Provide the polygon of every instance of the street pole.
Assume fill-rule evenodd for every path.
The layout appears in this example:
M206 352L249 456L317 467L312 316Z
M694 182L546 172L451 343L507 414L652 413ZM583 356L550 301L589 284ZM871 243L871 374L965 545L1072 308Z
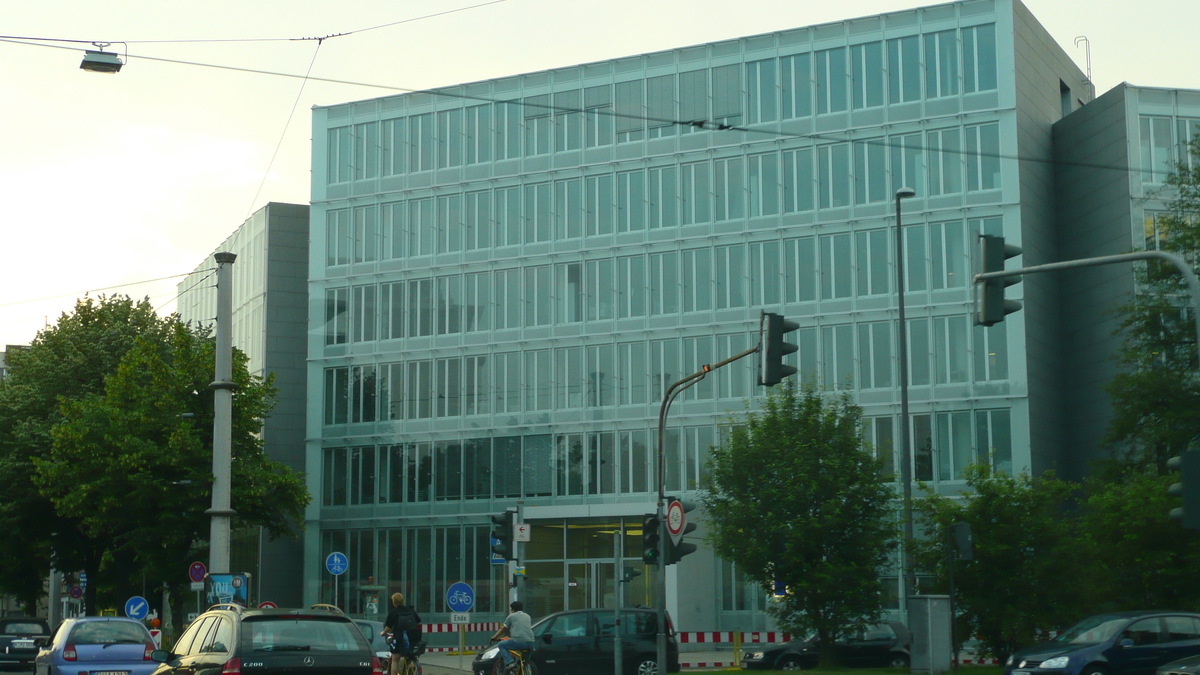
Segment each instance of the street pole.
M915 588L915 577L910 558L913 538L911 472L911 444L909 424L908 361L904 290L905 284L904 273L903 236L901 216L901 200L915 196L915 190L903 186L895 192L897 301L898 313L898 357L901 405L900 422L901 441L900 474L902 494L903 546L901 553L901 569L903 580L901 586L901 596L906 616L908 609L907 598Z
M658 497L656 509L657 522L659 523L659 552L656 576L658 581L657 596L657 633L656 637L657 659L657 674L664 675L668 672L667 664L666 631L666 567L667 539L670 535L665 525L665 459L664 442L666 427L666 421L670 406L674 399L685 390L701 381L710 372L761 350L761 344L751 348L717 363L704 365L702 369L674 383L666 390L660 409L658 421L657 455L658 459L657 470Z
M614 543L614 580L615 584L614 633L614 675L624 675L621 617L621 612L624 596L624 567L623 563L624 553L624 524L618 526Z
M212 505L206 513L211 515L209 573L230 573L231 520L235 513L231 508L231 460L232 392L235 386L232 379L232 265L237 257L234 253L219 252L213 255L218 265L217 280L217 297L215 379L210 385L214 392L213 453L213 474Z

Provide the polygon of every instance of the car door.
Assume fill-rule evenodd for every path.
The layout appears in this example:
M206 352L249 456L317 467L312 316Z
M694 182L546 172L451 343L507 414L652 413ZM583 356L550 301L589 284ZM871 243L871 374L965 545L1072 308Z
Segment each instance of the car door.
M598 658L597 639L591 611L561 613L536 641L536 659L544 674L561 673L573 675L593 673Z
M202 641L194 644L201 644L192 661L192 670L195 675L220 675L230 657L234 638L232 621L225 617L217 617L212 626L204 635Z
M1153 675L1165 652L1161 617L1147 617L1132 622L1118 635L1113 646L1104 652L1111 666L1113 675Z
M195 675L196 663L206 639L212 630L219 617L215 616L208 616L200 618L188 628L171 650L173 658L163 664L165 670L161 668L154 675Z
M1200 618L1180 615L1178 616L1167 616L1163 618L1166 632L1162 661L1157 665L1162 665L1177 660L1200 654Z

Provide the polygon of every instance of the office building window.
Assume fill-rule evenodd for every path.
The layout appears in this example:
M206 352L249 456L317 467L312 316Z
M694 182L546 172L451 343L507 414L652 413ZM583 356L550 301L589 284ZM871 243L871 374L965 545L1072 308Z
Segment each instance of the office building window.
M570 91L556 92L553 96L553 110L555 139L554 148L557 152L578 150L583 147L584 127L584 116L582 112L582 90L572 90Z
M493 130L495 134L494 143L494 155L497 160L520 158L524 141L522 127L524 108L519 101L496 102L493 111L493 115L495 119Z
M680 73L678 77L679 89L679 120L685 122L705 121L709 119L709 73L707 69L701 69ZM681 128L681 133L692 133L700 130L694 127L686 126Z
M681 290L683 298L683 312L704 311L712 310L712 250L708 248L684 250L681 255L683 272L681 276Z
M590 176L585 179L586 227L586 235L591 236L612 234L614 226L614 209L616 202L614 194L613 177L610 173L597 176Z
M860 205L888 201L886 145L883 139L854 142L854 163L855 203Z
M908 334L909 370L910 383L914 386L926 386L931 384L932 350L930 335L930 320L926 318L906 319Z
M463 283L463 277L457 274L440 276L435 279L436 297L436 330L438 335L444 335L457 334L463 332L463 312L464 308Z
M965 469L975 461L970 412L965 411L935 414L936 435L935 444L938 481L963 480Z
M462 108L455 108L450 110L438 111L437 116L438 167L443 168L454 167L464 165L465 155L464 112Z
M325 368L324 373L323 417L325 425L346 424L348 419L348 399L349 367L344 367Z
M741 64L732 64L712 68L712 121L720 124L739 125L743 123L743 102L741 80Z
M649 254L649 266L648 289L650 297L650 316L679 313L679 254L676 250L662 253Z
M550 241L554 230L553 203L553 192L551 183L541 183L524 186L524 243L534 243Z
M969 342L967 316L936 317L932 319L934 350L934 384L948 384L969 382L970 370L968 351Z
M746 64L747 108L747 124L753 124L778 120L778 88L776 82L776 59L765 59Z
M823 209L849 206L851 189L850 162L850 144L844 143L818 148L818 179L819 207Z
M376 370L374 366L352 366L350 372L350 423L372 422L376 420L377 412L377 385Z
M952 221L944 223L934 223L929 225L929 258L931 266L931 290L966 287L970 281L968 269L970 260L966 244L966 235L963 221Z
M847 234L825 235L818 238L820 254L821 299L826 300L851 297L853 293L852 288L854 270L851 255L851 235Z
M492 194L490 190L469 192L464 195L463 232L463 248L467 250L485 250L491 247L492 243L493 216L492 205Z
M354 286L351 290L352 307L350 314L351 329L350 334L350 341L355 342L373 341L377 339L376 324L378 315L376 300L378 288L374 285ZM347 289L337 289L343 291ZM339 318L344 320L344 316Z
M409 159L408 172L428 171L436 168L437 152L435 121L432 112L408 117L408 144L407 152Z
M815 301L817 296L817 284L816 245L814 237L804 237L796 239L784 240L784 282L785 302L791 303Z
M584 145L589 148L612 145L614 141L614 125L612 91L611 85L601 85L585 88L584 93Z
M348 209L340 209L327 212L326 241L326 265L330 266L347 264L351 263L353 247L352 234L353 229L352 216L352 211Z
M525 319L524 325L527 327L549 325L553 322L552 313L552 303L553 291L551 275L551 266L547 265L524 267L525 285L524 289Z
M981 125L967 126L964 130L966 138L964 157L967 165L966 188L968 192L973 191L997 189L1001 187L1000 172L1000 160L999 125L994 123Z
M554 296L558 304L557 319L558 323L573 323L582 321L584 314L584 298L583 263L577 262L554 265L556 279Z
M893 387L892 365L895 361L892 349L892 333L893 323L889 321L857 324L860 369L859 370L859 387L863 389L886 389Z
M891 167L892 185L889 191L893 196L896 191L903 187L908 187L914 190L918 197L926 196L925 183L925 172L922 133L892 136L889 140L891 148Z
M958 94L958 68L959 62L956 30L948 30L924 35L925 51L926 95L930 98L939 98Z
M853 389L855 380L854 325L838 325L821 327L822 367L822 387L831 390Z
M714 204L716 220L733 220L745 218L744 169L744 163L742 157L715 160L713 165L714 185Z
M648 170L648 190L647 205L649 213L648 224L650 229L679 226L678 204L679 200L678 171L674 165L666 167L652 168Z
M891 476L893 480L897 480L897 472L895 455L894 422L893 417L865 417L863 421L863 437L866 444L875 457L882 461L885 475Z
M847 82L848 78L846 48L840 47L832 49L817 51L814 58L817 106L817 114L847 111Z
M618 173L616 177L617 187L617 232L639 231L646 229L646 173L641 170Z
M586 320L593 321L614 319L616 312L616 290L615 261L610 258L594 260L585 262L585 286L587 297L587 311Z
M787 150L782 153L783 177L783 211L787 213L810 211L814 209L814 187L813 152L811 148L795 150Z
M492 147L494 136L492 128L492 104L479 105L467 107L464 112L464 125L465 163L474 164L491 162L493 158Z
M961 133L959 128L948 129L928 132L926 136L929 156L929 192L931 196L960 193L963 186L962 172Z
M928 290L928 266L926 246L926 229L924 225L910 225L904 227L905 283L905 291L921 291Z
M921 100L921 79L919 35L887 40L888 58L888 79L889 103L896 104Z
M586 380L584 370L584 353L582 346L555 349L555 378L554 382L555 400L555 408L560 409L576 409L584 406L584 396Z
M1011 413L1006 409L976 411L976 449L978 462L989 464L994 471L1013 475Z
M722 309L746 306L747 281L746 256L745 245L718 246L714 250L715 309Z
M676 119L675 110L675 74L669 74L650 78L646 80L648 138L657 138L671 136L676 133L677 127L674 123Z
M350 308L348 288L326 289L325 344L330 345L344 344L348 342L349 334L349 312Z
M807 117L812 115L812 60L810 52L796 55L780 58L781 88L781 110L783 119Z
M619 143L641 140L645 139L645 124L646 112L643 102L643 79L616 83L615 88L615 118L616 140Z
M375 122L355 125L354 130L354 180L377 178L379 174L380 159L379 152L380 143L379 136L379 124Z
M695 163L680 165L680 191L682 224L688 225L712 221L711 193L712 189L711 174L708 162Z
M329 129L327 133L327 183L332 184L351 181L354 175L353 140L353 128L349 126Z
M550 153L553 148L551 106L551 98L549 94L523 98L523 113L525 133L524 151L526 156L532 156Z
M889 241L891 232L883 229L855 232L855 244L857 293L859 296L884 295L891 293L890 286L892 275L890 267L891 259Z
M1140 134L1142 181L1149 183L1163 183L1174 170L1175 154L1173 150L1172 128L1171 119L1167 117L1155 117L1141 116L1140 121Z
M352 259L355 263L376 261L379 257L380 242L379 217L378 207L374 206L358 207L353 210L354 223L353 228Z
M585 213L583 181L580 177L568 180L556 181L554 185L554 206L555 236L559 239L575 239L583 237Z
M852 80L852 104L854 109L859 109L882 106L884 102L884 89L883 42L872 42L851 46Z
M1007 333L1005 323L999 323L989 327L977 325L972 327L974 347L975 381L980 382L987 381L1004 380L1008 379Z
M748 168L748 195L750 207L749 212L750 217L777 215L780 211L780 202L779 153L766 153L751 156L747 158Z
M439 253L454 252L461 252L464 248L464 232L466 228L464 220L463 198L462 194L456 194L436 197L436 249Z
M782 271L781 260L781 246L778 240L764 241L749 244L750 260L749 266L750 294L750 302L752 306L767 305L777 305L783 302L783 293L787 282Z
M640 255L622 257L616 258L617 300L617 318L625 318L645 316L646 312L646 288L647 282L645 257Z
M964 28L962 32L963 46L964 93L995 90L997 83L995 24L989 24Z
M325 448L323 452L322 493L322 506L339 506L347 504L347 456L345 448Z

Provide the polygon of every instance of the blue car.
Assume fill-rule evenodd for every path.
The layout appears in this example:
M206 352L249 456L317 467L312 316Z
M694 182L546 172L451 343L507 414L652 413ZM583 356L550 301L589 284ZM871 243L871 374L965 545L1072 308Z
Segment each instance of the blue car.
M142 623L128 618L106 617L75 617L62 622L42 647L35 660L35 675L149 675L160 665L150 658L156 646L148 630Z
M1047 642L1019 651L1006 661L1004 675L1154 675L1160 666L1189 656L1200 655L1200 614L1183 612L1157 611L1117 612L1089 617Z

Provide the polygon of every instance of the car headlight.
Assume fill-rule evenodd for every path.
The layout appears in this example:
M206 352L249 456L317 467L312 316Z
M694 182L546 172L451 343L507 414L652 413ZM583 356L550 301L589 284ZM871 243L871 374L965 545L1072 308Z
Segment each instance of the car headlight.
M1010 655L1006 661L1005 664L1007 666L1012 666L1014 662L1014 656Z
M499 651L499 647L491 647L478 656L480 660L489 660L494 658L498 655Z
M759 660L763 658L764 654L763 652L754 652L750 654L749 653L748 658L752 660Z
M1069 660L1069 656L1059 656L1043 661L1039 666L1039 668L1048 669L1059 669L1067 667Z

